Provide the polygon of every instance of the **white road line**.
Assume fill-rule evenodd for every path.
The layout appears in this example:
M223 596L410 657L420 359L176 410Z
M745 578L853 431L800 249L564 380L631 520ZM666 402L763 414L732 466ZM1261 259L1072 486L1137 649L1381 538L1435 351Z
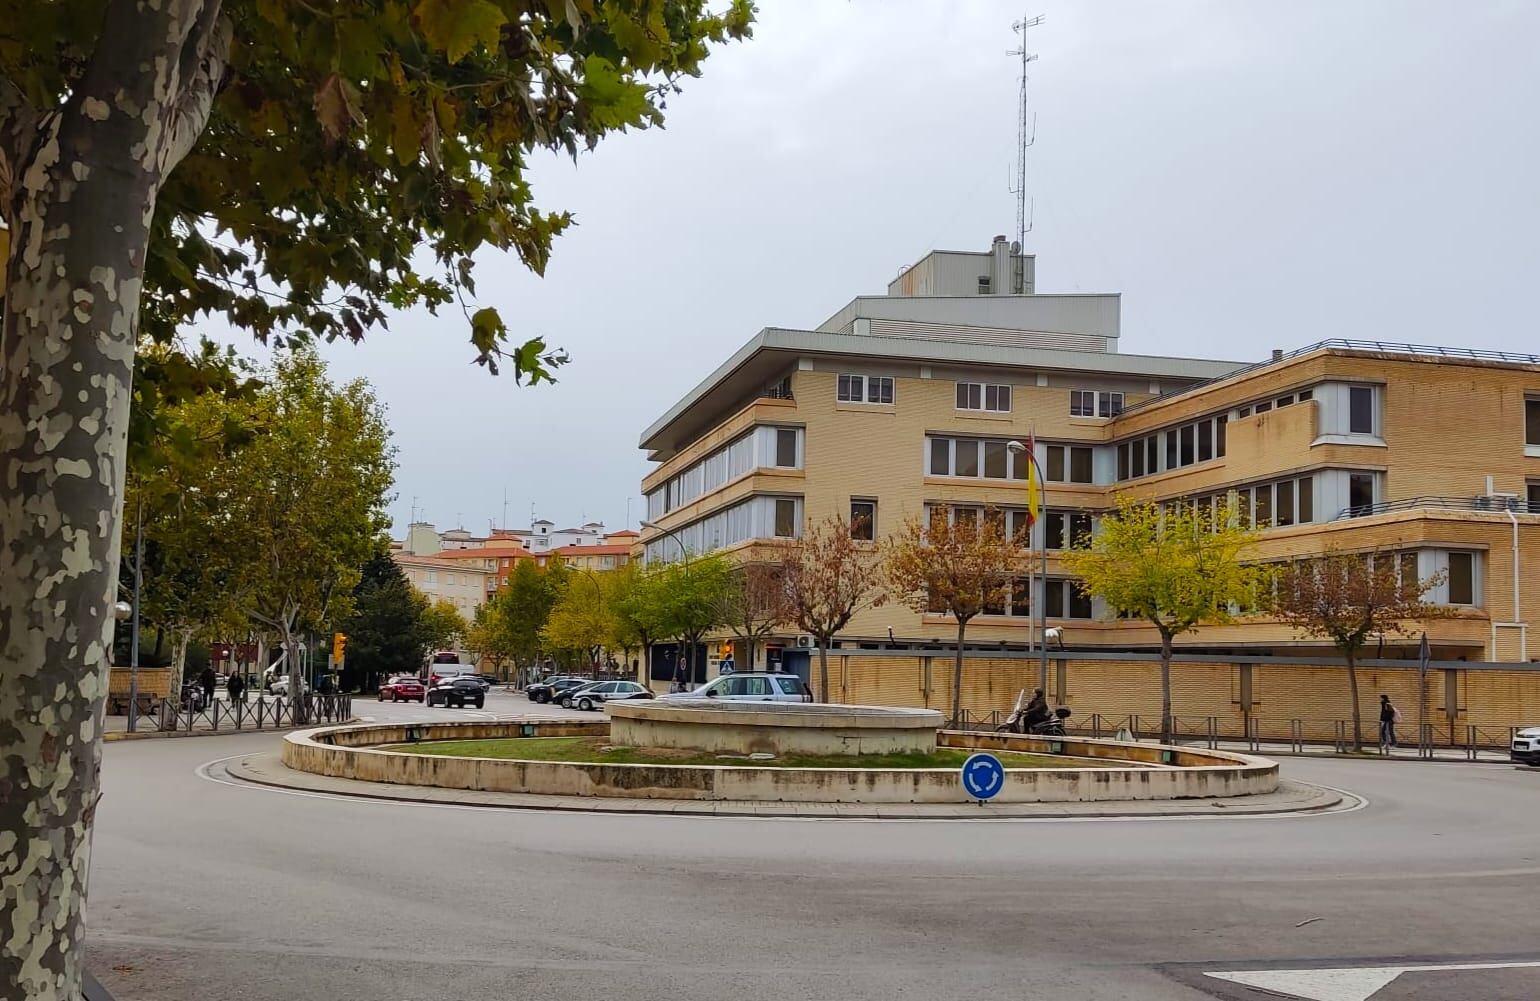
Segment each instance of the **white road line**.
M1540 961L1333 968L1324 969L1206 972L1206 976L1307 1001L1366 1001L1405 973L1475 971L1532 968L1540 968Z
M194 775L203 780L234 788L314 799L388 806L473 811L482 813L559 814L614 818L642 817L688 821L711 820L904 824L1051 824L1064 823L1231 822L1261 820L1295 820L1330 817L1360 811L1370 804L1365 797L1332 787L1321 786L1351 799L1355 804L1344 809L1313 813L1281 813L1222 816L1128 816L1042 817L919 817L897 818L814 816L778 816L687 814L642 811L560 810L529 807L422 802L284 788L217 776L211 771L217 766L249 755L237 754L208 761L194 769Z

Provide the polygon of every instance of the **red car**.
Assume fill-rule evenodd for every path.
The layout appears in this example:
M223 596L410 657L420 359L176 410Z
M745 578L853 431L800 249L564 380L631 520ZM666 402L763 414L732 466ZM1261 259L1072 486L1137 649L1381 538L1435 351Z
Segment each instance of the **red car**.
M420 679L414 676L397 676L389 679L379 688L378 699L383 702L388 698L393 702L408 701L424 702L426 689Z

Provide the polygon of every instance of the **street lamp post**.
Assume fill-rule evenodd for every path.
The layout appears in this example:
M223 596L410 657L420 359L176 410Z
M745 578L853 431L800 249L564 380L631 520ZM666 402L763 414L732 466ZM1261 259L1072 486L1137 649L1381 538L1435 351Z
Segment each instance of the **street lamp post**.
M688 572L689 562L687 549L682 541L674 531L648 520L642 519L638 522L642 528L658 531L663 533L673 540L679 548L681 560L684 570ZM684 645L681 641L680 650L685 662L687 676L693 680L694 675L693 666L690 662L690 655L683 650ZM650 648L645 651L649 688L652 682Z
M1040 688L1046 693L1048 689L1048 661L1046 613L1047 569L1047 548L1046 519L1040 529L1040 587L1035 597L1038 607L1038 640L1040 667ZM1041 464L1033 450L1016 439L1007 443L1008 451L1027 458L1037 475L1040 511L1046 516L1046 482Z

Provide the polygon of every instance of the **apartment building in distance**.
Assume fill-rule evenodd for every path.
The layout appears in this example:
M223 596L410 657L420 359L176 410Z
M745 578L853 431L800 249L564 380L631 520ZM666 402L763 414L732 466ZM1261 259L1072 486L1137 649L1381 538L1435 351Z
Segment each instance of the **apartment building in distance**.
M656 466L643 480L648 520L673 534L647 529L640 539L648 562L678 559L680 548L752 556L757 542L797 537L806 524L836 514L875 542L907 518L1002 508L1013 530L1025 532L1025 458L1006 447L1034 432L1047 478L1044 516L1029 530L1033 548L1047 539L1047 579L1024 579L1004 605L970 622L969 709L1005 706L1035 677L1033 612L1039 603L1062 638L1049 693L1086 711L1152 712L1150 654L1159 647L1155 630L1088 599L1058 560L1065 547L1096 527L1119 493L1162 500L1230 501L1262 532L1255 558L1275 562L1337 549L1393 549L1406 572L1443 578L1431 597L1454 611L1426 625L1434 660L1442 666L1435 692L1404 690L1421 636L1385 636L1373 649L1384 690L1444 713L1443 722L1476 725L1465 706L1490 684L1504 720L1530 713L1540 722L1540 638L1528 632L1540 599L1540 356L1350 340L1324 340L1252 363L1122 353L1118 295L1037 293L1033 260L998 238L987 253L932 252L892 281L885 296L859 296L812 331L766 327L642 433L640 443ZM1329 646L1261 614L1180 637L1191 704L1227 718L1259 712L1340 713L1341 671ZM944 650L956 624L891 603L857 616L837 642L841 699L945 707ZM769 661L804 673L811 643L789 629L769 644Z

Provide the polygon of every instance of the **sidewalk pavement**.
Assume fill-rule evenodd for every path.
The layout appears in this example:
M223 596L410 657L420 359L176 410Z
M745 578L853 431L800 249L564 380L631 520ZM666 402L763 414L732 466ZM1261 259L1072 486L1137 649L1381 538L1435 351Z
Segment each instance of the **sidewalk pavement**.
M1334 744L1322 744L1304 743L1299 751L1289 741L1261 741L1254 748L1249 741L1220 739L1216 745L1218 749L1254 754L1270 757L1310 757L1347 758L1358 760L1433 761L1456 763L1511 763L1508 751L1477 750L1473 758L1465 748L1434 747L1430 749L1430 756L1421 756L1416 745L1401 745L1384 753L1375 745L1366 744L1363 753L1339 752ZM1207 741L1187 741L1181 746L1196 747L1207 747Z

